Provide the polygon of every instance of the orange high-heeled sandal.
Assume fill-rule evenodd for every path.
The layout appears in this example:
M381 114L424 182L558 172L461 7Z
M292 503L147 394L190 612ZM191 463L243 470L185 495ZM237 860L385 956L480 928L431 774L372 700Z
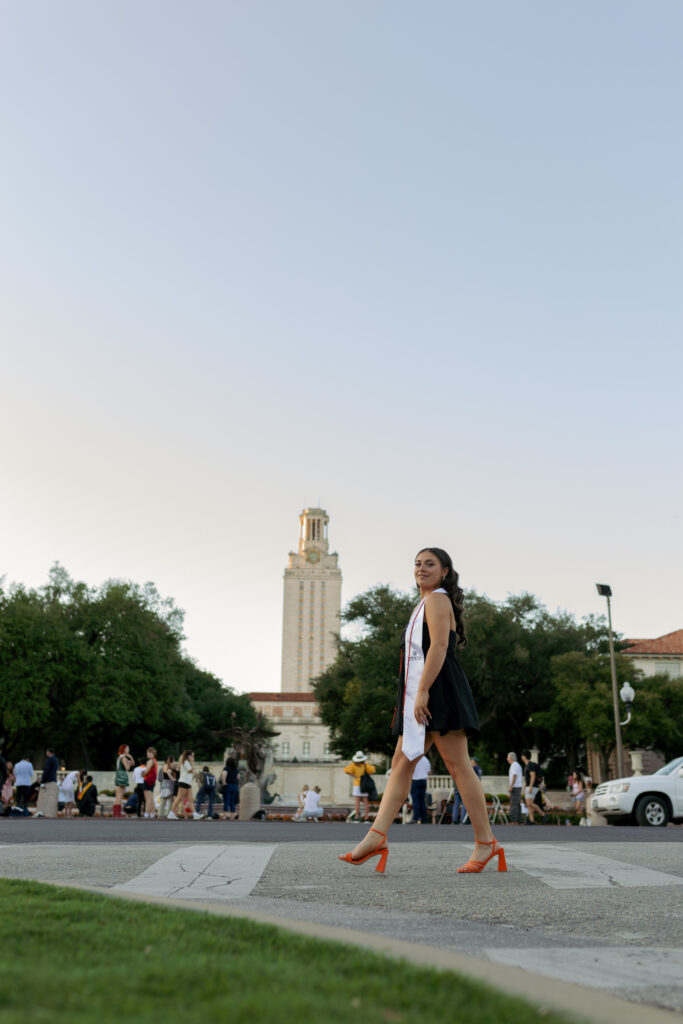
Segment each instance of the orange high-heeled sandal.
M491 853L482 861L476 860L472 858L465 864L457 868L457 873L477 873L481 872L487 863L494 857L498 857L498 872L507 872L507 867L504 849L495 839L489 842L483 842L476 840L480 845L493 847Z
M344 855L339 855L338 859L354 865L359 865L371 858L377 856L380 858L375 871L383 873L385 869L386 862L388 857L388 846L386 842L377 848L369 853L357 859L352 858L351 852ZM380 835L386 840L386 834L374 828L369 830Z

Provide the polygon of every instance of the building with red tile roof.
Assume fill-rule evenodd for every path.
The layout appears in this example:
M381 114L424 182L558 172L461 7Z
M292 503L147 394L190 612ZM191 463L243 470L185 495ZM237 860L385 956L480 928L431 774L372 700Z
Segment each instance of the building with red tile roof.
M673 679L683 677L683 628L653 639L629 639L625 641L627 645L621 652L623 656L632 660L633 666L643 672L644 676L666 675Z

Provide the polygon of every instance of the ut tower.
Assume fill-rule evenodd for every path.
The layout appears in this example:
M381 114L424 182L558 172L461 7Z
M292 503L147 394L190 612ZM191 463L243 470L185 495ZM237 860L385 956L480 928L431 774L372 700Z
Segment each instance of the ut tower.
M305 692L310 690L310 680L318 675L335 659L337 651L334 637L340 629L341 589L342 577L337 553L329 553L328 528L329 517L324 509L307 507L299 516L299 529L298 552L289 552L289 564L284 573L283 631L281 688L283 692Z

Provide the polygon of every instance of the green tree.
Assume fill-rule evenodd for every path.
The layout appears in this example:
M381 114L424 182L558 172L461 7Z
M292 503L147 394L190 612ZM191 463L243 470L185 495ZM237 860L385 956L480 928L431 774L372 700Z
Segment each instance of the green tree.
M414 606L414 596L397 592L384 584L371 589L352 600L343 612L342 620L356 627L353 639L340 639L337 660L312 684L323 722L330 728L332 749L339 755L350 757L358 748L378 754L392 755L395 744L391 724L395 703L402 633Z
M72 580L59 564L51 570L46 587L32 591L19 586L0 591L0 729L9 750L38 754L49 743L70 763L100 768L110 768L118 744L127 741L139 756L150 743L161 752L177 752L179 745L192 745L204 759L222 753L221 731L230 725L232 710L248 725L257 718L248 698L239 697L208 672L203 672L182 652L182 613L170 599L162 599L153 585L111 580L96 589Z

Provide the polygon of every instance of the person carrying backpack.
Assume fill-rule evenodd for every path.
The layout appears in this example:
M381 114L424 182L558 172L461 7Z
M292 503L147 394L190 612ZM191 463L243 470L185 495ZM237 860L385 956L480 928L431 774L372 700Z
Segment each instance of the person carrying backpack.
M204 766L201 773L202 779L201 785L196 797L195 808L196 813L200 815L202 802L208 799L208 815L209 819L213 819L213 810L217 787L217 782L215 777L208 766Z

